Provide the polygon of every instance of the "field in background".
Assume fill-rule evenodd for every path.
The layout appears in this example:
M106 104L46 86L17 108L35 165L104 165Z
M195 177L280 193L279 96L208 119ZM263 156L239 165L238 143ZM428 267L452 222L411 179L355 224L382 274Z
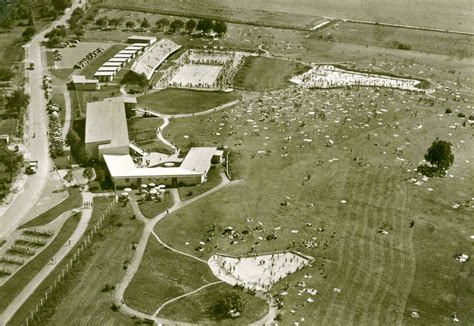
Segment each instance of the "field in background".
M417 1L403 0L389 2L378 0L321 1L307 0L280 0L264 1L243 0L239 1L227 0L206 0L197 2L192 0L183 0L178 2L173 0L156 0L152 2L144 0L137 0L132 3L124 0L104 0L105 4L111 7L134 8L145 11L167 12L177 14L196 16L200 15L257 24L269 24L275 26L291 26L301 28L307 28L320 17L327 16L375 21L445 29L460 30L474 32L474 27L471 23L474 19L474 13L471 0L436 1L424 0Z

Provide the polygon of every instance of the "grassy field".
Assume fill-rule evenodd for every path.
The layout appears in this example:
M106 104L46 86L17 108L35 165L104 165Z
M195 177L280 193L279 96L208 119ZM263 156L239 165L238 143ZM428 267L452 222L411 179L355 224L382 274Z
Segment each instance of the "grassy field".
M323 32L323 36L330 32L330 37L326 38L333 42L337 42L350 43L391 48L399 48L399 46L408 46L413 50L427 53L447 55L457 57L472 57L474 54L474 36L446 34L434 32L411 30L391 27L372 25L367 25L352 23L339 23L335 29ZM320 37L319 33L311 37Z
M167 209L173 206L173 200L172 196L168 193L165 193L164 198L162 201L141 201L138 203L141 211L144 216L148 218L153 218L157 215L163 212Z
M151 141L147 141L139 142L137 145L141 148L148 151L153 152L158 152L170 155L173 154L173 150L162 142L158 140L153 140Z
M207 182L193 186L180 187L178 189L181 200L188 200L201 194L215 187L220 183L222 179L220 174L223 172L223 168L219 167L213 167L208 171Z
M132 243L138 240L142 230L142 226L136 219L131 219L133 213L130 207L117 207L116 213L105 220L105 226L98 234L93 245L84 251L74 269L56 290L53 297L43 309L40 316L40 323L46 325L80 324L84 322L92 324L109 325L132 325L136 324L129 318L114 312L110 309L111 303L111 290L102 291L106 284L113 287L123 276L124 271L123 266L133 253ZM48 285L57 275L53 274L40 287L35 293L33 300L29 299L12 321L12 324L20 324L39 299L39 295L43 294ZM94 198L94 208L90 224L86 232L88 232L102 215L110 203L111 198Z
M470 0L455 0L451 2L423 0L415 2L406 0L389 3L377 0L366 0L332 1L328 0L315 2L311 0L286 0L259 2L248 0L244 0L237 2L228 1L224 2L216 0L206 0L198 3L190 0L177 2L170 0L159 0L152 3L145 0L137 0L132 4L123 0L108 0L104 2L111 7L134 8L141 11L160 12L193 16L204 16L232 21L239 21L257 24L269 24L273 26L291 26L301 28L307 28L320 17L328 16L385 22L446 29L474 31L474 27L470 23L474 18Z
M2 294L0 297L0 310L4 310L8 305L10 301L14 298L41 268L50 262L51 258L67 241L74 231L79 223L81 214L79 213L70 217L64 224L59 233L50 245L24 266L2 286L0 286L0 290ZM35 298L38 300L39 296Z
M234 289L225 283L221 283L202 290L192 295L176 301L164 307L160 312L159 316L169 319L192 323L206 324L231 325L246 325L262 318L268 312L268 305L262 300L239 290ZM241 296L243 302L245 302L244 309L240 318L236 319L232 319L217 313L220 298L229 296L233 294Z
M234 78L234 84L236 88L257 91L261 91L281 89L286 88L292 84L288 81L292 76L306 72L306 71L310 69L302 64L286 60L263 57L247 57Z
M78 208L82 206L82 197L79 188L68 188L69 193L69 197L62 202L51 209L40 215L36 217L22 226L23 228L27 228L47 224L55 219L64 212L65 212L74 208Z
M88 102L99 101L103 100L105 98L114 97L120 95L120 89L116 86L102 86L100 90L96 91L70 91L71 107L73 111L73 117L76 118L85 117L87 104Z
M235 100L240 97L236 94L232 93L200 91L173 89L167 89L160 91L151 93L138 97L138 103L141 107L156 111L163 114L183 114L194 113L207 110Z
M126 291L124 297L126 303L131 307L136 308L144 312L153 314L160 305L171 299L194 290L209 283L217 281L211 271L206 264L185 256L179 255L165 248L151 235L145 252L140 267Z
M163 123L163 119L156 117L148 117L144 118L133 118L128 120L128 127L130 131L146 130L151 129L156 129L160 127Z
M139 240L142 230L142 225L139 221L132 219L133 213L130 206L123 207L119 205L116 212L116 216L107 221L107 225L102 234L94 244L77 272L74 276L54 310L48 322L49 325L77 324L106 325L130 325L135 324L132 320L118 313L114 313L110 308L112 301L112 290L104 291L105 285L114 286L121 280L125 271L124 267L133 255L133 243ZM98 202L94 202L94 210L99 217L111 200L102 200L100 207Z
M470 128L461 126L464 120L457 113L468 113L472 94L472 60L459 61L408 51L358 47L346 44L324 47L312 53L315 44L301 55L312 62L331 57L335 61L356 57L357 67L430 78L438 88L435 95L447 101L432 99L422 95L389 90L360 88L348 90L282 90L265 94L255 101L237 106L226 115L173 120L167 130L170 139L178 146L183 146L192 139L195 143L222 143L233 151L233 166L242 181L168 216L157 224L156 231L163 240L179 250L194 254L194 248L208 237L207 230L213 223L217 224L217 235L230 225L237 230L252 229L261 221L265 229L264 233L251 232L235 245L226 237L216 237L205 246L204 258L219 252L238 254L247 253L253 244L259 253L293 247L316 258L314 265L282 281L291 285L282 314L282 324L290 324L303 318L307 320L320 320L322 324L388 324L400 322L405 324L445 324L454 311L466 325L474 321L470 306L474 305L470 277L472 262L461 264L452 257L457 254L470 251L471 243L467 229L474 227L470 208L452 209L453 203L472 198L469 190L474 179L469 153L474 150ZM435 137L449 140L453 145L455 162L445 179L428 179L419 186L409 182L411 178L422 179L414 170ZM301 280L319 291L316 304L302 305L307 298L299 295L294 285ZM279 239L270 241L258 239L276 228ZM315 249L307 248L304 242L316 238L319 246ZM420 312L420 321L410 317L412 311ZM273 289L274 294L282 291L282 285L278 284ZM453 108L453 115L443 114L447 108ZM378 232L381 227L388 230L387 236ZM290 206L280 206L287 196ZM289 313L296 305L300 306L295 314ZM311 279L303 278L304 273L311 274ZM312 138L312 146L303 140ZM284 140L287 135L292 137L291 141ZM415 227L408 227L413 220ZM316 227L325 228L322 233ZM221 136L214 135L218 129ZM334 288L342 289L336 294Z

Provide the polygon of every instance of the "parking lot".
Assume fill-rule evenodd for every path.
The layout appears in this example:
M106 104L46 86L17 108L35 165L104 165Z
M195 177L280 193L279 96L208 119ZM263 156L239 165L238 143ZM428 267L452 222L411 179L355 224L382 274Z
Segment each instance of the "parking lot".
M62 57L62 61L56 61L56 67L60 69L69 68L73 68L75 64L87 56L87 54L95 50L100 47L106 50L111 47L114 43L96 42L81 42L74 47L67 47L58 50Z

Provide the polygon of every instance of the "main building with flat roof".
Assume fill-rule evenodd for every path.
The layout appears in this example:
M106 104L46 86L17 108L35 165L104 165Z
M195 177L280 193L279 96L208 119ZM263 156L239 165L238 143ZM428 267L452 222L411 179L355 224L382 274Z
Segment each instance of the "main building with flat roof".
M94 159L102 159L104 154L109 154L124 155L129 153L129 142L124 100L122 97L108 99L98 102L91 102L87 104L87 110L85 134L85 144L86 150L89 156Z

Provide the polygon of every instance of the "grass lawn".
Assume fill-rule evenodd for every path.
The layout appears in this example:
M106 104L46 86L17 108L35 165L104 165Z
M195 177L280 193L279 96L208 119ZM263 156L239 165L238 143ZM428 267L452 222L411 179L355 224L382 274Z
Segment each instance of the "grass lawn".
M234 84L236 88L257 91L263 91L280 89L285 88L291 85L289 79L294 76L306 72L310 68L302 64L280 59L261 57L246 57L241 67L234 78Z
M32 220L21 226L21 227L26 228L43 225L49 223L55 219L61 214L71 209L75 208L79 208L82 204L82 197L79 188L73 188L69 187L68 189L69 193L69 197L62 202L51 209L40 215L36 217Z
M100 90L94 91L76 91L74 90L70 91L71 107L74 113L74 118L85 117L87 104L89 102L100 101L106 98L120 96L120 91L118 86L102 86Z
M53 242L33 259L24 266L2 286L0 286L0 291L2 294L0 297L0 310L4 310L12 299L17 295L39 270L49 262L51 258L64 244L74 231L79 223L81 214L79 213L72 216L66 221Z
M453 312L468 324L472 323L473 285L469 276L473 262L459 263L453 256L462 252L469 253L472 243L466 230L473 229L472 208L453 209L453 203L470 199L474 177L469 153L474 151L470 127L461 128L462 120L456 114L470 112L468 97L473 93L468 79L473 70L468 61L449 61L448 69L445 58L398 50L344 47L346 53L325 49L334 60L354 56L360 51L359 67L375 66L397 74L416 75L420 71L436 83L454 84L458 78L465 86L452 86L437 95L447 100L431 102L425 95L390 90L363 88L324 90L292 89L264 94L260 98L228 110L229 116L217 115L174 120L167 129L169 139L179 146L184 146L191 140L196 143L218 142L233 151L233 168L241 182L227 187L162 219L154 229L161 238L178 250L193 254L198 242L205 242L204 258L216 253L241 254L249 252L252 246L260 253L293 248L316 258L315 264L274 285L273 293L281 293L284 282L290 284L282 314L282 324L292 324L300 319L317 320L322 324L416 324L420 322L433 325L446 323ZM445 179L432 178L418 185L409 182L411 178L421 180L415 169L435 137L452 142L455 162ZM239 231L254 230L259 223L263 224L264 232L251 231L236 243L220 234L229 225ZM304 304L308 296L298 294L297 281L305 281L308 287L318 289L317 304ZM207 242L209 229L215 222L216 230L212 240ZM264 240L271 231L276 231L278 238L270 241ZM317 239L317 249L306 246L311 239ZM456 88L460 93L461 102L450 95ZM420 320L410 318L412 310L420 313ZM446 108L456 108L451 115L444 114ZM388 230L386 235L379 233L381 227ZM288 311L299 305L295 315ZM341 288L341 293L335 294L334 287ZM449 73L446 69L456 70L456 74ZM291 141L285 139L285 135L291 136ZM312 278L303 278L307 272ZM286 200L290 205L280 205ZM311 61L318 61L314 54ZM304 139L312 139L311 145Z
M152 152L158 152L171 155L173 152L169 147L160 141L158 140L154 140L152 141L146 141L137 143L138 146L143 149Z
M142 231L142 224L135 219L130 218L134 215L129 205L125 207L117 206L116 213L105 220L104 227L94 239L94 244L86 250L64 282L57 289L53 295L53 299L43 308L40 318L42 323L54 325L77 324L85 323L95 325L133 325L134 323L130 318L113 312L110 308L112 300L112 291L101 292L106 284L111 286L117 284L125 271L123 266L133 255L132 243L138 241ZM18 324L27 316L39 297L45 290L47 285L58 275L52 274L40 287L34 294L33 299L29 299L12 320L12 324ZM102 215L111 202L111 198L101 198L94 198L94 208L88 232Z
M161 246L154 236L150 235L149 241L139 268L132 281L126 291L124 297L125 302L130 306L144 312L153 314L158 306L173 298L192 291L206 284L217 281L209 268L206 264L185 256L177 254Z
M208 179L205 183L192 186L179 187L178 189L181 200L187 200L199 195L215 187L220 183L222 179L220 174L223 170L223 168L219 166L212 166L208 173L207 179Z
M240 97L235 93L213 92L175 89L166 89L138 97L138 104L142 107L165 114L182 114L195 113L216 107L238 99Z
M48 72L55 77L64 81L65 82L68 80L73 71L73 69L69 68L66 68L62 69L49 69Z
M148 218L152 218L161 213L172 206L173 204L173 199L170 193L166 192L162 201L142 201L138 202L139 206L140 209L143 215Z
M202 290L194 294L176 301L166 306L160 311L159 316L165 318L184 322L204 324L215 323L221 325L247 325L260 319L268 312L268 306L265 301L242 291L232 288L229 284L221 283ZM236 319L232 319L221 307L222 299L232 294L239 295L244 303L244 309L240 318Z
M128 46L120 44L116 44L111 46L111 47L107 49L86 66L85 68L81 70L81 75L87 76L85 77L87 78L92 78L93 76L101 66L116 54L123 49L127 47Z
M18 123L18 120L14 118L10 118L8 119L4 119L0 120L0 134L13 135L15 134L17 127Z
M163 123L163 119L156 117L148 117L146 118L133 118L128 120L128 125L129 131L141 130L156 129L160 127Z

